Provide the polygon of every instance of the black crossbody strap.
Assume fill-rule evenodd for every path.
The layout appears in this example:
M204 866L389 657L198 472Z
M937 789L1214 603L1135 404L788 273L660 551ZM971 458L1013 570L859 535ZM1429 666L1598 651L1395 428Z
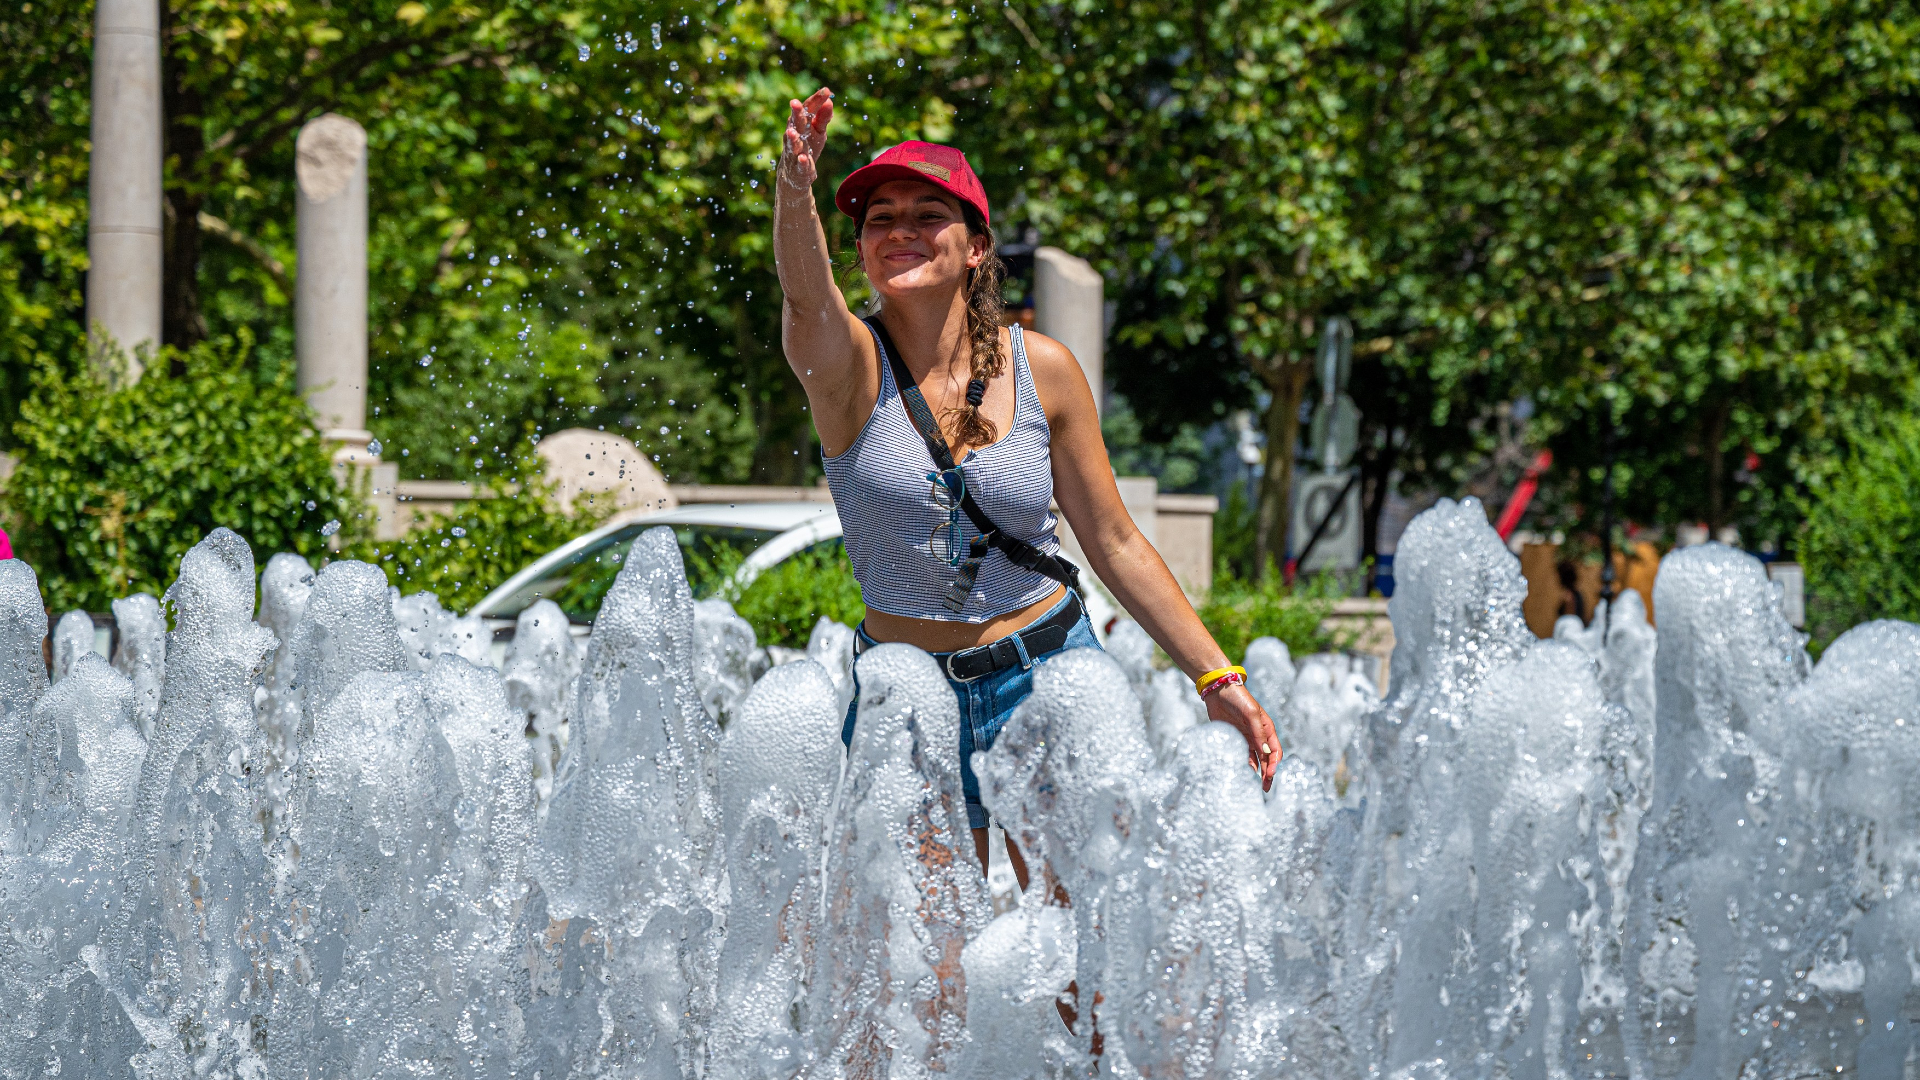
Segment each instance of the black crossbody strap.
M975 550L957 578L954 591L962 605L971 589L984 551L978 550L983 543L1001 551L1014 564L1036 572L1079 592L1079 568L1066 558L1048 554L1000 530L980 507L969 489L962 494L961 507L980 535L972 542ZM957 467L940 426L882 322L877 318L863 319L873 332L887 360L910 421L921 436L934 463L943 472ZM953 597L949 597L947 607L957 611Z

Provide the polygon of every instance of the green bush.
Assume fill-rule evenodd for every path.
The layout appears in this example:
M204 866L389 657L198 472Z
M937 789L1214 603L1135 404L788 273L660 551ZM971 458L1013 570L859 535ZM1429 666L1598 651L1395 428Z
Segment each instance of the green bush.
M1859 622L1885 617L1920 622L1920 563L1915 560L1916 545L1920 545L1920 415L1906 413L1894 415L1857 442L1846 464L1825 483L1811 485L1800 506L1805 519L1799 546L1806 579L1809 625L1815 643L1822 645Z
M482 490L492 489L503 494L467 500L451 515L429 515L401 539L384 541L363 540L344 549L340 555L373 563L384 571L390 583L405 593L433 592L448 610L465 612L513 574L564 543L597 527L609 515L610 508L595 508L587 498L579 499L571 517L551 508L551 491L538 456L526 449L515 461L515 471L478 480Z
M1214 564L1221 574L1233 577L1249 578L1253 575L1256 521L1255 509L1247 498L1244 484L1235 483L1215 516L1213 532L1213 546Z
M258 559L282 550L314 556L326 549L325 525L340 521L350 535L365 526L364 510L338 480L289 367L263 374L249 358L253 338L244 328L233 338L206 342L186 352L163 348L138 383L114 388L88 372L68 376L48 362L33 373L33 390L15 427L21 461L5 485L4 500L16 555L34 565L50 608L104 611L111 600L138 591L161 592L174 579L181 556L216 526L228 526L250 542Z
M1300 579L1291 588L1283 583L1281 574L1272 568L1263 581L1253 583L1230 575L1218 577L1197 613L1229 658L1243 659L1248 642L1265 635L1281 639L1295 657L1340 647L1344 643L1320 628L1338 598L1348 595L1348 586L1332 573Z
M733 580L743 556L732 549L720 548L712 560L693 555L688 558L688 571L695 595L714 595L730 601L738 614L753 626L759 644L803 648L821 616L856 627L866 616L860 589L841 543L835 540L796 554L757 575L743 590Z

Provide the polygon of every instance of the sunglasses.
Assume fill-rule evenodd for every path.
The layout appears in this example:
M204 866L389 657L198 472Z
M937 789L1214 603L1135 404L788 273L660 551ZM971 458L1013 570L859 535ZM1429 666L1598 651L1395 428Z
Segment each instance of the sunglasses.
M950 567L958 567L963 558L962 503L965 497L965 477L957 465L951 469L928 473L927 478L931 484L930 499L935 506L947 513L947 520L935 526L930 535L930 548L936 556L944 559Z

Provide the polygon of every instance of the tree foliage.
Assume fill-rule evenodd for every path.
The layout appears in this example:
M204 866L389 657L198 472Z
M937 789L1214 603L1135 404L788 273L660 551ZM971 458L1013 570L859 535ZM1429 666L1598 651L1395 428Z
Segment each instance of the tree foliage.
M1562 464L1552 498L1566 523L1594 525L1605 429L1615 428L1622 511L1643 520L1739 522L1752 534L1790 536L1790 490L1831 465L1851 420L1901 398L1914 377L1916 280L1914 138L1919 20L1912 3L1823 0L1797 5L1621 0L1527 3L1340 4L1266 3L1006 7L1014 35L981 28L1008 79L1000 103L1024 149L1019 186L1041 231L1093 255L1140 316L1116 328L1116 348L1198 353L1162 367L1118 368L1129 400L1181 402L1191 366L1241 372L1270 394L1260 551L1278 551L1287 474L1317 317L1346 312L1359 328L1357 353L1410 372L1373 437L1448 472L1447 457L1484 452L1496 405L1527 396L1535 414L1526 438L1551 446Z
M365 528L364 510L339 483L304 402L285 373L263 377L249 361L250 342L244 333L234 341L208 341L183 352L166 348L141 382L113 390L87 370L71 376L50 363L39 370L14 432L25 454L5 486L5 506L16 555L33 563L51 609L106 610L110 600L142 590L158 595L173 580L181 557L212 528L226 525L248 540L260 561L280 550L316 556L333 530Z
M1790 536L1789 501L1772 495L1820 473L1851 419L1901 399L1913 378L1916 179L1895 161L1911 152L1919 66L1909 45L1920 18L1907 3L1698 4L1641 1L1512 7L1497 19L1441 7L1430 50L1409 66L1411 86L1424 88L1392 143L1413 150L1411 175L1421 178L1380 234L1394 239L1379 262L1400 282L1371 301L1368 322L1423 342L1414 349L1454 402L1468 380L1489 377L1508 394L1528 392L1539 407L1534 436L1556 449L1574 516L1592 520L1608 426L1616 429L1622 509L1641 520L1739 523L1758 538Z
M499 431L606 425L636 439L674 479L802 481L818 469L807 414L779 351L766 193L785 100L825 82L840 90L844 126L831 167L844 173L882 142L951 135L953 108L942 99L963 63L959 14L930 4L685 5L513 0L483 6L384 0L342 7L323 0L167 0L162 31L167 203L165 339L178 345L251 327L263 369L291 363L291 283L295 279L293 138L303 123L329 110L359 120L369 132L371 320L370 425L385 444L408 448L405 476L466 477L476 465L454 451L472 435L490 450ZM75 0L46 0L0 14L0 38L13 61L0 72L0 372L12 373L36 354L72 361L80 342L92 8ZM584 356L564 366L551 346L577 333ZM10 421L8 387L0 380L0 427ZM499 468L514 452L504 443L484 467Z
M1920 542L1920 416L1910 413L1888 418L1860 439L1843 467L1805 496L1803 508L1808 523L1799 552L1806 576L1810 627L1817 642L1826 643L1854 624L1879 617L1920 622L1920 565L1912 556Z
M1150 0L1106 7L1008 5L1003 10L1016 35L988 26L982 43L1001 72L996 128L1020 148L996 179L1024 190L1028 218L1065 247L1091 253L1129 291L1146 290L1152 301L1116 331L1122 348L1208 349L1253 376L1270 396L1266 426L1269 446L1291 449L1297 438L1299 406L1309 380L1316 320L1367 268L1366 251L1353 239L1348 184L1353 164L1339 82L1356 22L1341 4L1276 0L1244 4L1197 4ZM1256 563L1281 554L1292 474L1291 452L1270 453L1261 498Z
M372 426L412 476L475 478L513 469L517 438L565 426L609 427L633 438L675 479L805 482L818 466L808 416L780 352L767 194L783 102L825 83L839 92L836 131L822 175L836 180L880 146L911 136L959 143L985 176L1003 235L1028 229L1099 264L1117 303L1108 366L1138 425L1115 428L1140 467L1200 471L1196 432L1242 408L1262 409L1268 448L1253 565L1282 554L1289 470L1319 331L1338 312L1358 327L1354 395L1366 405L1365 494L1377 506L1392 475L1448 493L1471 481L1498 490L1520 466L1508 443L1556 452L1533 522L1591 528L1610 444L1622 514L1643 521L1737 523L1750 538L1791 543L1803 492L1848 460L1851 433L1912 398L1916 336L1920 17L1911 1L1441 0L1424 4L1280 0L957 6L842 0L798 7L757 0L704 7L506 0L483 7L380 0L344 8L323 0L168 0L165 13L167 338L176 345L250 329L264 379L292 360L293 133L329 109L362 121L372 147ZM80 351L91 8L74 0L47 0L0 15L0 341L0 440L40 366L74 367ZM844 245L847 230L828 209L830 242Z

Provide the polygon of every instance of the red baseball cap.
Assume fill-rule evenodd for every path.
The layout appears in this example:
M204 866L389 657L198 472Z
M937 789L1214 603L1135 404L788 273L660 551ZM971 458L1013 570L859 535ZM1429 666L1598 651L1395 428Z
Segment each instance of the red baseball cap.
M880 153L868 164L852 172L836 190L835 205L844 213L857 219L863 202L874 188L893 180L911 180L932 184L977 209L984 221L990 223L990 212L984 187L961 151L952 147L920 141L908 141L896 145Z

